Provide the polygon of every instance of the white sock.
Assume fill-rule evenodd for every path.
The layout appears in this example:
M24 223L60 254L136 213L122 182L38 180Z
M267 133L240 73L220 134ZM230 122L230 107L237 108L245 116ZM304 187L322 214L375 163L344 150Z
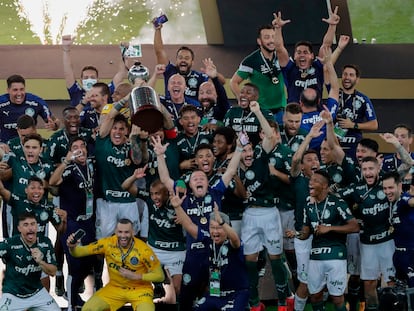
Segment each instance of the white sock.
M304 310L306 306L307 298L302 298L298 296L295 293L294 302L294 310L297 311L302 311Z

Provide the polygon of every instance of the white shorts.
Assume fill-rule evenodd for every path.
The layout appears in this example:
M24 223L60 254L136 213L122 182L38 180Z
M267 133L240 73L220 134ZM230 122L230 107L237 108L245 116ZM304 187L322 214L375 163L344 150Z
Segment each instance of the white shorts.
M330 295L335 296L339 296L343 295L347 286L347 265L346 260L310 260L309 264L308 275L308 289L310 294L315 294L321 292L326 286Z
M169 271L171 276L182 274L182 270L186 254L186 251L169 251L163 250L150 246L162 265Z
M127 218L133 222L134 232L135 234L139 234L140 226L137 204L136 202L122 203L106 201L101 198L98 198L96 203L97 207L96 212L96 238L99 239L105 237L111 236L115 231L118 220L123 218Z
M231 225L233 230L237 233L240 238L241 235L241 231L242 221L240 220L231 220Z
M347 270L350 275L360 275L361 269L361 264L360 243L360 238L359 233L351 233L347 235L347 239L346 243L347 247Z
M279 211L280 215L282 228L283 236L283 246L284 250L294 250L294 238L287 238L285 234L286 230L291 230L295 231L294 222L295 224L294 217L294 210L288 210L284 211Z
M0 310L25 311L25 310L42 311L60 311L61 309L51 295L47 292L45 288L42 288L39 292L32 296L25 298L20 298L11 294L7 293L3 293L0 302Z
M308 239L304 240L299 240L301 239L294 238L294 243L297 265L297 277L300 282L306 284L308 283L308 273L310 257L311 246L312 246L313 235L310 235Z
M242 219L241 238L244 243L244 255L251 255L260 252L265 247L270 255L280 255L283 251L283 236L279 212L277 208L273 207L263 208L260 207L256 208L248 208L244 211Z
M377 244L360 244L361 258L361 273L360 278L363 280L376 280L382 275L385 282L390 281L390 277L395 277L395 269L393 263L393 256L395 249L395 245L393 239L385 242Z

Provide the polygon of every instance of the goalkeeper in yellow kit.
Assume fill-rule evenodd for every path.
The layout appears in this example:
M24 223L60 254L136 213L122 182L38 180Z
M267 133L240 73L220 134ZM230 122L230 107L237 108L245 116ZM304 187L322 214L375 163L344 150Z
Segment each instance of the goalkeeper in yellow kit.
M109 237L100 239L98 241L85 246L80 246L78 241L72 244L74 234L69 235L67 242L70 252L75 257L80 257L99 254L104 255L106 260L109 276L109 283L94 294L85 304L82 309L84 311L97 311L116 310L122 307L126 303L131 303L133 310L146 311L155 311L155 306L153 300L153 291L152 282L162 282L164 279L164 274L158 259L151 249L142 241L134 237L133 226L132 222L127 219L120 219L117 224L115 234Z

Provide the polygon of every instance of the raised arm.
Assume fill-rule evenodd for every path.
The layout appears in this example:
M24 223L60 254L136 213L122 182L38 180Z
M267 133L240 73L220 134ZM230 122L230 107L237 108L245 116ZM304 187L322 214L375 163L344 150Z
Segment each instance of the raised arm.
M161 142L161 138L159 136L153 137L152 135L151 140L154 150L157 156L158 170L161 182L165 185L169 192L172 193L174 190L174 180L170 177L168 169L165 158L165 154L166 150L168 147L169 143L167 143L163 145Z
M349 42L350 38L348 35L341 35L337 46L335 50L333 51L332 56L332 63L335 64L340 55L344 49L345 49Z
M124 190L126 190L132 195L135 197L137 197L138 191L138 189L136 185L135 186L135 181L138 179L145 177L145 172L147 168L147 166L146 164L143 168L139 168L135 170L133 174L129 177L125 179L121 186Z
M176 221L177 223L182 225L182 226L187 232L189 234L195 239L197 238L198 232L198 227L197 225L193 223L191 219L183 209L182 204L186 196L185 195L181 197L177 194L173 192L170 192L170 202L171 204L174 208L176 215Z
M255 114L260 123L260 125L265 135L262 142L263 149L267 152L269 152L276 146L277 142L277 138L275 134L274 130L270 125L266 118L264 116L257 101L251 101L249 106L251 111Z
M215 217L216 222L220 224L227 235L227 239L229 240L232 247L238 249L236 248L240 248L241 244L240 238L239 237L237 233L227 222L223 221L217 205L218 204L214 203L215 205L214 209L213 209Z
M5 188L3 183L0 179L0 195L3 199L3 200L7 202L10 201L11 196L11 192L9 190Z
M167 65L169 61L166 52L164 48L161 30L163 26L161 23L159 26L155 27L154 38L154 49L156 56L157 60L157 64L162 64Z
M339 23L340 19L339 15L337 15L338 10L338 6L336 6L332 12L332 9L329 13L329 15L328 19L323 18L322 21L323 21L328 24L328 28L326 33L325 33L321 47L319 51L319 57L323 57L326 50L325 49L326 47L331 48L332 45L335 37L336 29L338 23Z
M381 138L388 143L392 144L396 149L396 150L399 155L402 162L400 166L398 168L398 172L400 175L400 177L404 177L409 172L410 168L414 165L414 161L411 157L410 153L402 146L398 140L393 134L389 133L380 134Z
M114 76L112 80L113 83L115 88L120 84L121 84L126 77L128 72L128 69L125 63L122 53L120 53L120 55L118 63L118 69ZM124 43L121 43L121 47L122 47Z
M324 121L319 121L313 125L310 131L306 136L304 140L300 145L297 150L294 154L292 158L291 169L290 175L293 177L297 177L300 174L301 170L301 164L303 156L306 150L307 150L312 139L318 137L324 133L321 130L324 125Z
M326 78L329 82L331 87L330 88L329 92L328 97L334 99L338 102L339 98L339 84L337 75L334 66L332 62L332 55L331 48L327 47L323 49L324 51L323 55L324 54L323 58L319 57L319 58L324 65L324 73Z
M149 159L148 145L147 141L149 136L148 132L141 130L141 128L133 124L131 130L129 138L131 145L131 153L132 151L131 157L134 163L134 164L138 165L147 163Z
M240 84L245 80L239 76L236 71L233 75L230 81L230 87L233 93L237 99L238 100L240 96Z
M73 42L71 36L69 35L64 35L66 36L62 36L62 40L63 60L63 64L64 76L67 88L70 88L75 82L76 81L74 73L73 68L70 52L71 52L71 47Z
M343 160L345 156L345 153L339 143L334 131L334 125L331 113L329 111L325 106L324 109L321 113L320 115L325 122L326 124L326 136L328 144L334 154L334 156L336 163L341 165Z
M234 176L237 172L237 169L239 166L240 161L243 150L243 148L241 144L239 137L237 140L237 145L235 151L234 151L231 159L226 169L226 170L222 176L222 180L223 182L226 186L227 187Z
M284 42L282 30L283 26L291 22L289 21L291 20L283 20L281 16L281 12L280 11L277 13L273 13L274 17L272 24L274 28L275 32L275 46L278 60L281 67L284 67L288 64L289 60L289 55L288 51L284 45Z

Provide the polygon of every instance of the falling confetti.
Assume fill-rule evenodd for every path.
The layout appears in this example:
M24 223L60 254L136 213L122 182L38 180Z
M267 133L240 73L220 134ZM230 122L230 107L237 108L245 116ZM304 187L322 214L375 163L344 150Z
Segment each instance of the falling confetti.
M166 14L170 20L163 30L164 42L168 44L189 43L205 44L206 40L198 0L73 0L69 1L53 0L1 0L0 9L7 8L11 13L8 17L8 21L3 19L2 25L9 28L8 34L9 40L20 44L27 43L25 37L30 38L30 43L37 39L43 44L59 44L63 35L70 34L75 37L75 44L104 44L117 43L125 40L140 44L153 42L153 28L151 20L162 13ZM22 32L30 34L23 37ZM14 12L16 16L12 16Z

